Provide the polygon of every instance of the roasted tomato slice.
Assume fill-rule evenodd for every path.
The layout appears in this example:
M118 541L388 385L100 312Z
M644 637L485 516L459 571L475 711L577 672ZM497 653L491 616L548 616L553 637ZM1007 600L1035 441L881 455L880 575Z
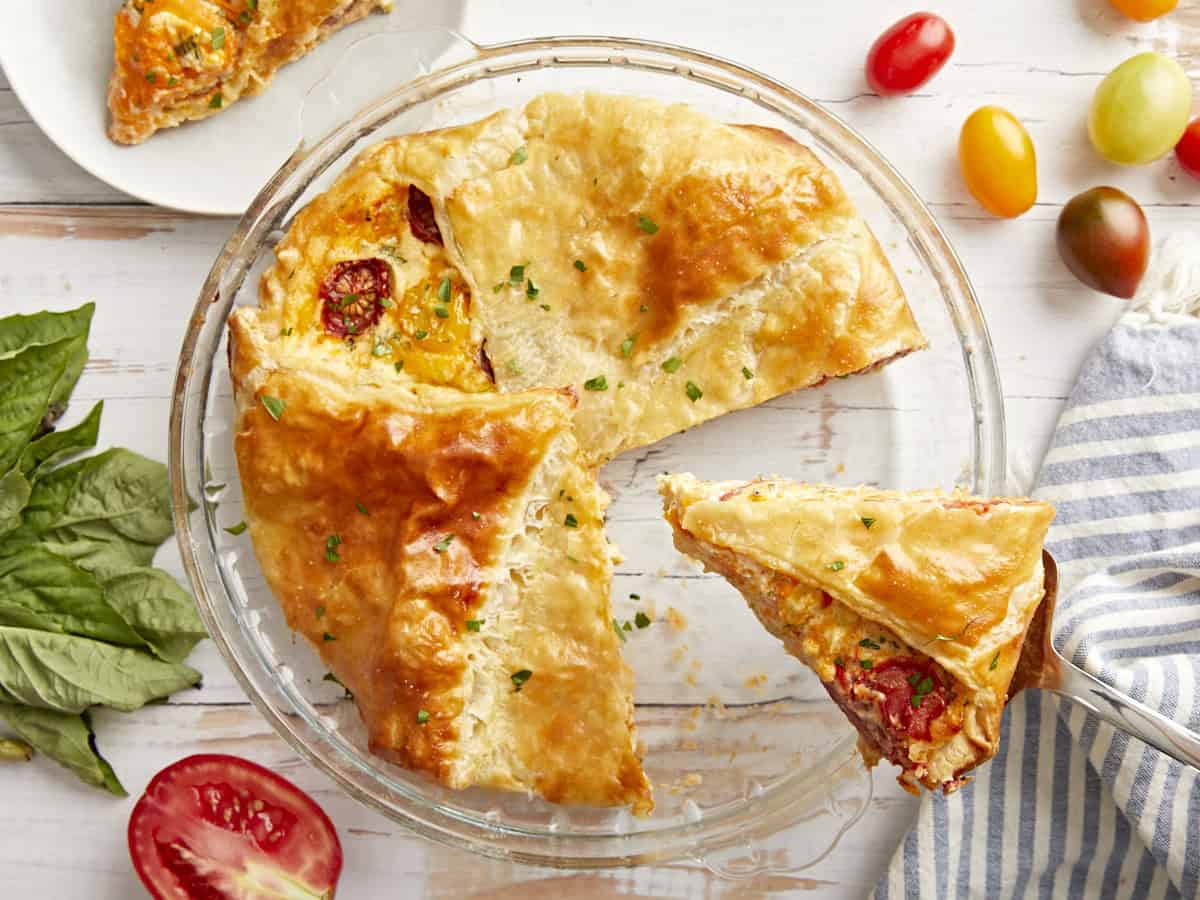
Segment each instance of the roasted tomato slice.
M424 242L439 245L444 244L435 217L432 202L429 196L413 185L409 185L408 198L408 216L410 229L415 238Z
M133 810L128 829L128 843L134 867L150 894L159 900L330 900L342 868L342 849L333 824L317 804L295 785L257 764L228 755L194 755L169 766L155 776Z
M900 731L917 740L930 740L930 724L943 713L947 706L946 688L939 678L931 663L913 658L896 657L881 662L873 669L866 671L856 680L883 695L884 699L879 705L886 722L894 729Z
M392 291L391 271L387 263L379 259L363 259L339 262L327 273L318 292L322 301L322 323L327 333L341 337L361 334L379 321L383 311L383 300L390 299Z

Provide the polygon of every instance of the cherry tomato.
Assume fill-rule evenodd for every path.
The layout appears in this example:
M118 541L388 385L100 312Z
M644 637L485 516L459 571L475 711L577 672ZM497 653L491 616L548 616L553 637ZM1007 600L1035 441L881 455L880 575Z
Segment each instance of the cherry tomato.
M1085 284L1101 292L1125 299L1133 297L1145 272L1149 260L1150 233L1146 218L1139 204L1125 193L1114 187L1102 186L1085 191L1070 200L1060 214L1057 225L1057 242L1060 255L1070 271Z
M1146 52L1132 57L1118 66L1101 82L1094 95L1088 121L1089 136L1098 154L1110 161L1128 165L1146 164L1163 156L1175 146L1186 128L1191 109L1192 89L1188 76L1175 60L1156 52Z
M1017 217L1032 207L1037 197L1037 177L1036 156L1032 140L1023 126L1011 113L999 107L987 106L977 110L968 117L962 128L958 148L960 167L969 191L984 208L995 215L1003 217Z
M322 322L326 332L339 337L358 335L375 325L382 316L384 300L390 299L392 291L392 279L391 270L385 261L373 258L337 262L327 273L319 289L319 295L322 301Z
M1177 144L1175 150L1178 161L1184 170L1195 177L1200 178L1200 118L1192 121L1185 131L1183 136Z
M435 216L431 199L422 191L414 185L410 185L408 195L408 214L411 233L418 239L427 243L442 245L443 241Z
M256 900L265 897L332 899L342 866L342 850L334 827L320 807L299 788L267 769L243 759L222 755L193 755L157 773L134 808L128 827L128 843L135 870L155 900Z
M1177 6L1178 0L1109 0L1110 4L1125 16L1141 22L1147 22L1162 16L1170 12Z
M911 92L933 78L949 58L955 47L954 33L944 19L932 13L916 12L898 21L884 32L872 45L866 59L866 77L871 88L880 95L893 95Z

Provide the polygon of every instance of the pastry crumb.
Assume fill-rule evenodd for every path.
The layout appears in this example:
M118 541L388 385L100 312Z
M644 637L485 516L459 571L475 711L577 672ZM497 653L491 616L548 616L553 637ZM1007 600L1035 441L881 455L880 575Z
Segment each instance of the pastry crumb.
M744 686L748 688L762 688L768 681L768 676L764 673L757 673L747 677L744 681Z
M698 685L698 680L695 672L688 672L685 676L685 682L690 686L694 687Z
M688 740L682 742L680 746L681 750L690 752L698 750L698 744L694 741Z
M696 671L700 671L703 666L702 660L698 659L693 659L691 662L691 668Z
M671 663L681 663L687 655L688 649L688 645L684 644L674 650L671 657Z
M839 463L835 469L835 474L842 474L846 471L844 463Z
M666 611L665 618L667 622L675 631L680 632L687 628L687 619L674 606L669 606Z
M703 783L703 777L698 773L689 773L683 777L682 782L684 786L691 787L697 786Z
M711 709L713 716L718 719L723 719L726 714L726 708L720 698L715 695L711 695L706 702Z

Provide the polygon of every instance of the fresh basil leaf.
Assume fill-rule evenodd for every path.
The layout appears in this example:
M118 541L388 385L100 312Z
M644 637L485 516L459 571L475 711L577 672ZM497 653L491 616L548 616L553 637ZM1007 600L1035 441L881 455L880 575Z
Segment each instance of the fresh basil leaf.
M103 401L99 401L92 409L84 420L70 428L50 432L27 445L21 455L17 467L26 476L36 477L39 471L48 468L70 456L95 446L97 440Z
M0 385L4 385L0 397L0 472L6 472L16 464L27 444L37 437L60 390L59 385L67 375L69 366L73 365L77 349L85 346L82 337L44 346L33 346L14 356L0 360Z
M85 638L0 625L0 687L19 704L77 714L94 705L102 705L124 711L136 709L153 700L163 698L199 682L201 673L182 665L161 661L140 650L114 646Z
M166 466L121 448L114 448L92 457L57 468L36 481L23 521L41 539L58 539L66 534L73 538L82 530L91 538L111 532L130 543L157 547L174 532Z
M29 546L16 553L0 558L0 625L77 635L126 646L143 647L148 643L105 598L105 590L97 579L68 560L37 546Z
M140 568L124 572L104 582L105 597L114 610L148 643L160 658L169 662L182 662L207 634L190 595L166 572L156 569Z
M99 753L95 744L95 738L88 716L6 704L0 704L0 719L4 720L14 732L37 751L70 770L83 782L122 797L128 795L110 766Z
M15 469L0 477L0 537L18 528L22 521L22 512L30 497L31 486L25 476L19 471Z
M42 312L29 315L12 315L0 319L0 360L12 357L31 347L54 344L65 339L87 336L95 307L95 303L87 303L77 309L61 313Z

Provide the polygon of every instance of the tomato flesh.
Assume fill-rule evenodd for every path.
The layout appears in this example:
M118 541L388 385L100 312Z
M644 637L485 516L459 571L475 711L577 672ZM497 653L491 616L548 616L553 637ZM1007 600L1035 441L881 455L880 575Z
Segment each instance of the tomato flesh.
M326 275L319 289L319 295L322 301L322 323L326 332L337 337L354 336L363 333L378 322L383 312L383 300L391 298L392 288L391 268L381 259L344 260L335 264Z
M135 807L128 826L128 841L134 867L150 894L159 900L330 900L342 868L342 850L333 824L315 802L294 785L265 768L233 756L201 755L185 758L156 775Z
M1175 151L1178 161L1183 169L1194 177L1200 178L1200 118L1192 121L1175 147Z
M410 185L408 196L408 216L410 229L415 238L423 242L439 245L443 245L443 239L436 221L431 199L422 191L414 185Z
M958 151L960 166L967 188L980 204L994 215L1009 218L1021 215L1036 203L1038 187L1035 149L1031 138L1019 120L1006 110L995 106L986 106L975 111L964 123L960 136Z
M877 667L863 673L861 681L885 697L880 704L881 712L892 729L908 735L910 739L926 741L931 739L931 723L941 716L947 708L946 688L940 681L931 663L904 657L895 657L882 662ZM918 693L923 682L928 684L929 690Z
M885 31L873 44L867 56L865 70L868 83L875 92L881 95L896 95L910 92L925 84L939 72L955 49L954 33L944 19L932 13L918 12L901 19Z

